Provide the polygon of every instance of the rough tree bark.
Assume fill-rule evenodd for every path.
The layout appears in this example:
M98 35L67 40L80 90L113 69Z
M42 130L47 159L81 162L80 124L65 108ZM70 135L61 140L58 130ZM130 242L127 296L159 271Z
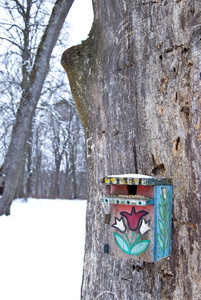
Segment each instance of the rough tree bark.
M93 0L94 12L94 22L89 38L81 44L65 51L62 57L62 63L68 75L73 95L85 129L87 147L88 169L88 189L87 224L84 269L82 287L82 300L124 299L200 299L201 289L200 245L201 219L201 115L201 4L201 0L165 1L124 0L120 1L105 0L97 1ZM150 175L162 175L173 178L173 236L171 257L154 263L137 262L132 259L124 260L111 257L103 253L103 246L108 240L108 225L104 225L104 215L108 210L100 201L102 190L101 180L106 174L138 173Z
M27 82L27 78L23 78L23 85L24 89L17 114L16 123L13 129L10 143L3 167L3 174L6 174L4 191L0 203L0 215L4 214L9 215L10 213L10 206L16 194L21 176L23 172L26 152L26 145L31 133L31 126L37 103L38 103L45 78L47 74L48 70L51 53L56 43L61 29L68 13L74 0L57 0L51 15L49 23L47 26L38 48L34 65L31 73L29 82ZM27 60L27 56L22 58Z

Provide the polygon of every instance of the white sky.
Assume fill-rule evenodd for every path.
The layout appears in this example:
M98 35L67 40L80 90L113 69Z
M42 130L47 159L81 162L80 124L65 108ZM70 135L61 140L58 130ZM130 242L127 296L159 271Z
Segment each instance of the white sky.
M66 20L70 25L69 33L70 35L68 46L69 47L79 44L81 41L86 39L88 35L92 25L93 19L92 0L75 0L70 10Z

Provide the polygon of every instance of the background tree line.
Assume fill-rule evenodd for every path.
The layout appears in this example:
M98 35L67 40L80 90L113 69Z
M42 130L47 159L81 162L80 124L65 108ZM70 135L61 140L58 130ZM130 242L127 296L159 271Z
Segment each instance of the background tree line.
M7 197L12 202L12 198L28 196L50 198L86 198L86 171L84 133L62 68L60 62L62 50L66 47L63 43L68 35L68 25L64 21L73 1L33 0L20 1L16 0L7 1L1 0L0 5L1 12L0 23L0 41L1 45L0 66L0 150L1 180L1 192L8 179L11 179L7 189ZM41 58L43 64L36 65ZM38 90L35 96L33 89ZM54 20L60 14L60 19ZM28 117L29 110L33 110ZM19 125L24 123L23 128ZM51 35L55 31L55 36Z

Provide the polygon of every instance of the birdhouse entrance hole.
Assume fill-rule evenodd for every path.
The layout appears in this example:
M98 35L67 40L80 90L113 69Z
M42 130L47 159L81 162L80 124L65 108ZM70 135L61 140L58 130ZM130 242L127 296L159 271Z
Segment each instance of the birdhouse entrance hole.
M130 185L119 185L113 184L111 185L107 185L106 188L106 195L115 196L126 196L130 197L138 195L148 197L154 198L154 186Z

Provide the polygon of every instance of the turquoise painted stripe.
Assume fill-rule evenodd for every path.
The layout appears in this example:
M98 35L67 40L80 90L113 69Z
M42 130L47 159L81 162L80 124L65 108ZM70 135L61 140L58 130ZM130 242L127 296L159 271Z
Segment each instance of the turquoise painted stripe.
M118 198L102 197L100 201L104 203L115 204L133 205L142 206L153 205L154 203L154 199L140 199L140 196L138 199L126 198Z
M155 196L154 219L154 261L156 261L171 255L172 241L172 186L166 186L163 185L159 186L155 186ZM164 202L162 195L163 197L162 190L164 188L166 188L166 198Z

